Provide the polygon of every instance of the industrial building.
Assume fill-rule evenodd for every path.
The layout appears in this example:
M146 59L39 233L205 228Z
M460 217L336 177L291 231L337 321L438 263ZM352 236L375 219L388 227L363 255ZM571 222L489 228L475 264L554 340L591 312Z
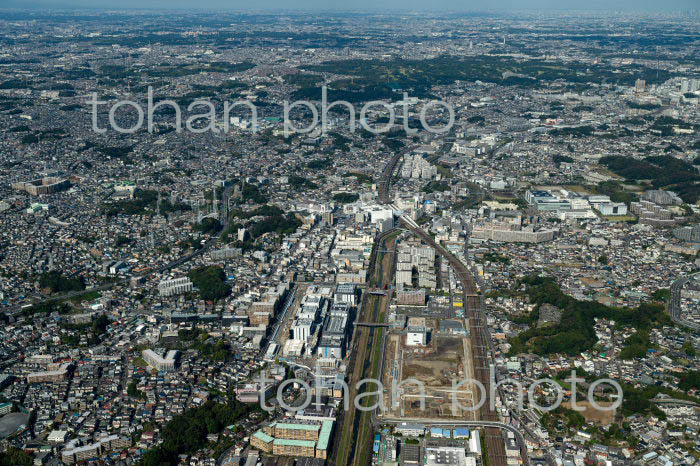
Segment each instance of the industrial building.
M464 448L454 447L440 447L436 448L426 448L425 452L426 466L467 466L466 453Z

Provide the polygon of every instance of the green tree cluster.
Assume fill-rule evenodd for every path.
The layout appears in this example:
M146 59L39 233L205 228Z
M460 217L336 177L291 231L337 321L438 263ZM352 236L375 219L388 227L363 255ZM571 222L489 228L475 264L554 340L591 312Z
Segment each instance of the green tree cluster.
M615 308L592 301L580 301L563 293L558 285L552 277L529 276L520 280L516 286L516 290L524 285L530 302L537 305L535 311L543 304L550 304L562 310L562 317L559 324L545 327L531 328L510 339L512 354L531 352L542 355L561 353L573 356L591 349L598 341L594 330L595 318L603 318L614 320L619 327L630 327L640 330L648 330L665 325L672 325L670 318L664 311L664 306L653 303L645 303L635 308Z
M254 404L245 404L231 399L227 404L209 401L200 407L192 409L174 418L165 425L162 430L163 442L157 447L146 452L140 464L142 466L157 466L177 464L179 455L193 453L206 445L208 434L220 433L225 427L236 423L256 409L260 409Z
M356 201L359 199L359 195L354 193L346 193L342 192L344 193L337 193L333 196L333 200L344 204L351 203Z
M65 277L60 271L52 271L41 274L39 278L39 284L41 288L49 288L53 293L60 292L80 291L86 288L81 277L77 278L73 278Z
M15 447L10 446L5 452L0 452L0 466L31 466L33 463L33 457L27 453L22 450Z
M226 277L222 268L217 266L206 266L191 270L188 275L194 286L199 289L200 297L205 300L215 300L220 299L229 295L231 291L231 287L226 282Z

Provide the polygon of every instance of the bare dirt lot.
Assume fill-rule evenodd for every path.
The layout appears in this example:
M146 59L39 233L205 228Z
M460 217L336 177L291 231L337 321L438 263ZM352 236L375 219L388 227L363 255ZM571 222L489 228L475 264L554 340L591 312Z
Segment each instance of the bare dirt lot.
M596 409L586 401L577 401L577 406L584 407L586 411L582 411L581 413L587 421L595 422L604 426L608 425L613 421L616 410L606 411L601 411ZM609 402L598 401L598 405L605 407L609 406L613 403ZM571 409L571 402L567 402L562 405L567 408Z
M463 418L473 418L472 413L462 409L459 405L468 406L472 404L472 386L459 386L454 397L459 403L453 412L452 384L460 382L473 375L470 361L465 368L465 361L469 361L468 340L461 337L433 336L426 347L406 346L405 335L394 335L389 338L385 358L385 405L389 410L388 416L399 416L429 419L458 417ZM425 386L424 409L420 406L420 389L414 384L407 382L401 386L401 396L397 403L392 404L391 393L392 380L405 381L409 379L417 380ZM434 329L437 321L429 321L428 326Z

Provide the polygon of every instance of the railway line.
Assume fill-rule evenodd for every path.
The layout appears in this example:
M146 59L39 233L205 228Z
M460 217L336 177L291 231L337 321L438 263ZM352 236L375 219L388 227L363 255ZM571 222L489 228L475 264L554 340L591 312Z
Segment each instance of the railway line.
M477 294L477 290L472 276L463 263L441 246L435 242L433 238L408 217L402 216L401 220L405 227L411 231L436 250L436 252L444 257L452 267L463 286L465 306L469 322L475 378L482 383L486 390L485 396L486 400L480 411L482 421L489 423L499 423L499 417L493 406L495 406L495 400L491 400L491 374L493 370L490 353L493 346L486 325L482 307L481 296ZM490 466L507 466L507 461L504 442L498 427L485 427L485 439ZM527 452L523 441L520 446L523 464L527 465Z
M456 424L484 428L486 448L490 466L508 466L504 440L501 435L502 430L513 432L520 448L523 465L528 466L527 451L523 435L516 427L500 422L498 414L491 406L496 404L490 399L494 346L487 327L483 307L483 298L479 293L471 273L462 262L434 241L432 237L410 218L400 214L400 220L405 228L421 238L447 260L452 267L463 287L464 299L472 340L472 351L475 377L482 383L486 390L486 400L479 413L480 420L460 422ZM371 356L376 350L375 331L382 331L383 323L379 321L379 313L384 297L377 294L364 293L362 304L362 313L357 319L356 332L362 332L354 338L349 366L349 370L352 375L349 384L352 400L357 394L352 387L366 374L366 370L372 365ZM333 466L366 466L362 461L366 455L349 453L370 449L372 436L363 435L366 431L364 418L352 408L343 414L342 428L337 430L335 442L337 446L329 463ZM399 209L390 204L391 180L401 157L413 148L408 148L392 156L382 172L382 179L378 186L380 202L390 205L397 213L401 214ZM396 230L392 230L376 237L371 256L369 276L374 276L378 251L389 234ZM377 423L375 413L371 412L370 425ZM446 425L455 425L455 421L445 421ZM392 292L387 292L386 300L390 299ZM363 446L363 438L369 442ZM374 305L369 305L371 299Z
M372 295L366 291L363 296L357 320L363 324L356 327L348 365L348 372L352 375L348 381L349 393L348 400L355 400L357 396L356 383L363 379L371 377L372 363L372 354L377 350L375 332L381 331L380 312L390 297L392 292L388 291L386 296ZM343 412L342 417L339 423L343 427L336 430L334 442L337 446L334 450L329 463L334 466L353 465L361 465L360 459L364 450L360 445L362 441L362 433L371 428L371 424L367 418L370 413L366 412L358 412L352 403L349 410ZM370 257L369 277L373 277L378 263L379 251L388 238L398 231L389 230L376 237ZM366 436L371 443L372 436Z
M671 292L671 298L669 304L669 310L672 320L677 324L682 325L695 331L700 330L700 324L685 319L682 314L681 297L681 293L683 288L688 282L692 280L695 274L694 274L680 278L672 283L670 290Z
M400 209L390 204L393 210L399 214L401 223L408 229L434 248L436 252L445 258L452 267L463 287L464 297L464 303L468 318L472 343L472 353L475 378L485 386L486 401L482 406L480 414L481 421L494 425L500 421L498 414L495 410L495 400L491 400L491 375L494 371L492 361L494 350L493 343L487 328L483 307L483 297L479 294L471 273L462 262L440 245L436 243L434 239L409 217L402 215ZM490 466L507 466L507 460L504 441L498 427L485 427L485 439ZM390 203L390 193L391 180L399 160L410 149L406 149L392 157L383 171L383 177L380 186L380 200L384 203ZM518 437L523 465L528 466L527 450L521 434Z

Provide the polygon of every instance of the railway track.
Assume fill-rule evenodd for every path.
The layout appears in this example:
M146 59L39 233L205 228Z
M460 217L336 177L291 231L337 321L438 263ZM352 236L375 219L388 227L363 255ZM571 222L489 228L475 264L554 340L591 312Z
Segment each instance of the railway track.
M363 422L366 423L362 416L371 413L358 413L352 402L349 410L343 412L341 421L342 429L336 429L334 443L337 445L329 462L333 466L342 466L356 464L361 456L355 454L361 452L361 448L358 443L362 440L360 436ZM352 375L348 381L349 393L348 400L355 400L357 395L356 384L365 377L371 369L371 356L375 349L375 333L380 329L375 327L362 327L358 326L355 330L348 366L348 372ZM383 302L389 296L377 296L364 292L357 321L373 324L378 323ZM377 266L378 253L389 236L397 232L393 229L378 235L375 239L370 258L369 277L373 277ZM384 283L379 283L380 288Z
M482 297L477 294L477 289L472 275L462 262L444 248L435 242L433 238L422 229L413 225L407 221L403 221L404 226L411 231L436 250L436 252L444 257L452 267L462 284L464 293L464 302L469 322L475 378L481 382L486 390L486 400L480 411L481 420L495 423L499 422L498 413L491 407L495 405L495 401L491 399L491 376L492 366L489 351L492 347L482 308ZM504 441L498 428L492 427L485 427L485 439L490 466L507 466L507 460ZM527 465L527 453L524 445L521 445L521 455L523 459L523 464Z
M420 237L446 259L453 268L463 286L464 296L464 304L467 312L472 340L472 351L475 377L482 383L486 390L486 401L481 409L480 416L482 421L497 423L499 419L498 413L490 407L496 404L490 399L491 389L491 373L492 369L490 351L493 355L493 344L487 329L483 309L483 298L477 294L477 289L471 272L465 267L463 263L441 246L435 242L433 238L413 222L407 222L402 218L404 226ZM508 461L505 452L505 444L499 429L495 427L485 427L485 439L490 466L506 466ZM381 202L386 204L390 203L391 181L398 162L405 153L409 152L413 148L407 148L392 157L385 167L382 173L382 179L379 185L379 198ZM524 442L520 442L522 460L524 465L528 466L527 453Z
M400 159L407 153L415 148L411 146L397 153L389 160L382 173L382 178L378 186L379 196L380 203L388 204L390 200L391 180L395 169Z

